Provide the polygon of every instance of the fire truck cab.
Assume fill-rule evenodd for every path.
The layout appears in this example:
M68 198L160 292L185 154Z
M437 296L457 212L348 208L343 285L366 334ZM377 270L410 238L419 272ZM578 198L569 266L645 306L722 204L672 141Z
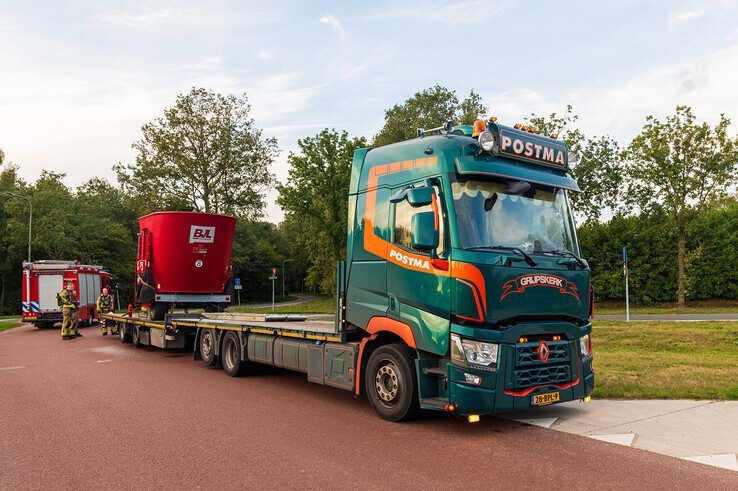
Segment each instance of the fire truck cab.
M71 281L74 285L75 294L79 302L78 317L81 325L92 325L96 316L96 301L103 288L111 286L111 275L100 266L80 264L76 261L54 260L40 260L31 262L24 261L22 267L22 321L34 324L37 328L50 327L62 320L62 311L57 302L57 293L61 292L65 284Z

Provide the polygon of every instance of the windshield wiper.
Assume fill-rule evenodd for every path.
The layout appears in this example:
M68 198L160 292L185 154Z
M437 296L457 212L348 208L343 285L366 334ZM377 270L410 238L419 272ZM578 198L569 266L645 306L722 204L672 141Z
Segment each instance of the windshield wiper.
M468 248L468 250L486 250L491 249L506 250L515 252L521 255L524 259L526 263L533 267L537 266L537 263L531 256L521 249L517 247L513 247L498 245L496 246L483 246Z
M582 269L586 268L586 265L584 261L572 252L559 250L549 250L547 251L542 251L545 253L560 255L565 257L569 257L575 260Z

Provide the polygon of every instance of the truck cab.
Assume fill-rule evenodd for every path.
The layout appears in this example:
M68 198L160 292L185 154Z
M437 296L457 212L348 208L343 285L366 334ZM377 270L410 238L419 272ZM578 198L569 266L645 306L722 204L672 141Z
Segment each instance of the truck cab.
M365 391L379 415L391 420L406 419L418 408L445 410L460 415L490 414L573 400L588 400L594 386L590 337L592 305L589 265L580 255L568 193L580 191L569 172L575 161L564 141L537 134L530 128L504 126L494 121L478 121L472 126L446 124L433 135L420 130L418 138L378 148L358 150L354 157L350 187L346 264L339 268L340 329L361 333L356 392ZM388 343L400 348L377 363L375 353ZM412 369L402 371L404 362Z

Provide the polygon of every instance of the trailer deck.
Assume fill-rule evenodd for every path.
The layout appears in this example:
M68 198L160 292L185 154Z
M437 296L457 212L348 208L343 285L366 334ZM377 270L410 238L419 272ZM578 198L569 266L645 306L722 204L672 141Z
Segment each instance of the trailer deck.
M173 314L164 321L155 321L145 318L112 313L102 314L101 318L113 321L120 324L141 326L151 329L165 330L169 328L175 329L184 328L209 329L241 331L305 339L340 342L341 338L334 321L308 320L305 315L217 314Z

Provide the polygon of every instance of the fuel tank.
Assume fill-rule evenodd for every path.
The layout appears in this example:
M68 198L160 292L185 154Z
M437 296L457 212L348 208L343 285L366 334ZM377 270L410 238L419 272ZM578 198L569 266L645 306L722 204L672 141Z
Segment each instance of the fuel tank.
M223 293L232 275L231 265L232 249L236 222L236 218L225 215L191 212L157 212L139 218L138 253L136 267L138 282L157 293L177 293L206 294Z

